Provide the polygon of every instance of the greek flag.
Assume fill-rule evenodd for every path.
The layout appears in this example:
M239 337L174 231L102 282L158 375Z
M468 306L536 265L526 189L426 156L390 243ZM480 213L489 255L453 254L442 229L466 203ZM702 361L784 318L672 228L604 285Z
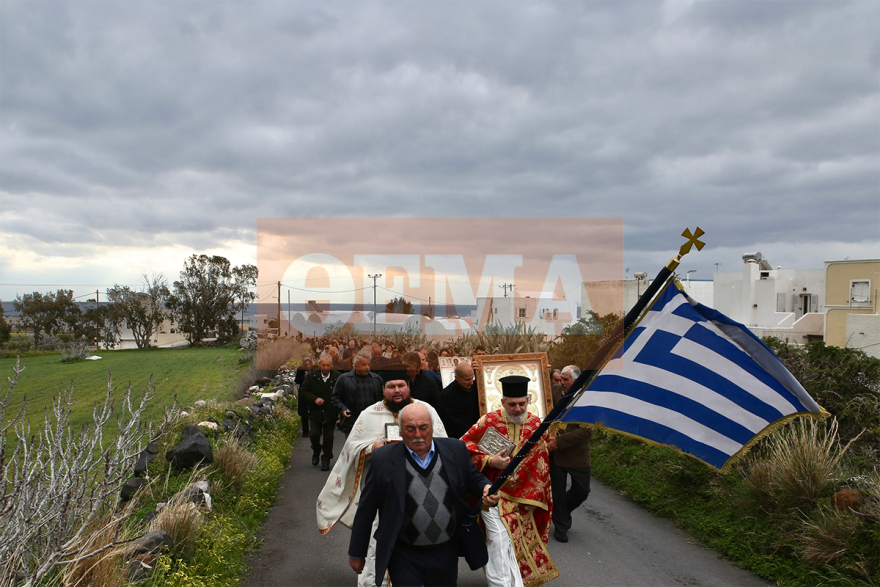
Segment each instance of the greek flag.
M670 281L612 359L605 366L562 418L562 422L598 423L607 428L656 443L668 445L722 470L766 431L798 415L821 415L825 413L768 347L747 328L716 311L693 301Z

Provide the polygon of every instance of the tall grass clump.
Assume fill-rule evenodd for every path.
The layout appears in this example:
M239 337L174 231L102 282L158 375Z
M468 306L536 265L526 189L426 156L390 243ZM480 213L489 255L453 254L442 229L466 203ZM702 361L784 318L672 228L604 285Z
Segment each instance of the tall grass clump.
M93 352L87 348L87 343L84 341L76 341L65 344L61 351L60 362L70 362L83 360L93 355Z
M255 363L257 371L276 371L283 366L292 358L301 356L311 352L311 348L306 344L301 341L293 339L275 339L259 346L256 352L256 358Z
M121 536L130 538L129 534L133 533L131 528L122 524L122 517L109 517L95 530L85 535L77 546L85 552L94 552L92 556L85 557L63 567L60 574L62 584L71 587L122 587L126 581L124 548L116 545Z
M859 521L857 514L849 509L842 511L830 506L824 505L815 509L811 518L803 520L798 537L798 541L802 548L804 559L813 564L829 564L841 558L846 554L854 540L858 531Z
M770 436L763 450L754 455L746 483L767 510L807 509L815 506L820 498L830 496L839 480L844 476L841 460L852 441L843 447L839 445L836 419L832 419L827 429L813 418L800 418L781 433Z
M232 489L240 489L248 474L258 468L259 461L256 455L250 452L244 447L239 439L234 436L230 436L214 451L214 460L212 467L219 473L226 484Z
M189 501L172 501L167 504L150 524L151 530L163 530L170 536L174 544L174 554L183 558L190 558L194 551L202 521L202 515L197 505Z

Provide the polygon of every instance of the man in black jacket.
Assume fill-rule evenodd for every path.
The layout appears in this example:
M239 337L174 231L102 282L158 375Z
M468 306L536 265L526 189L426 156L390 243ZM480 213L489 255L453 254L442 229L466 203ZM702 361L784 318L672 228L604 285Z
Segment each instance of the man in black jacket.
M489 496L487 491L492 484L475 467L463 442L455 439L433 438L433 429L428 407L416 403L405 407L400 413L400 434L404 441L384 446L374 451L353 525L349 549L349 564L358 575L363 571L374 518L378 511L379 519L376 534L376 576L381 581L387 570L394 587L423 586L448 586L457 584L458 555L462 548L472 569L484 565L488 556L481 532L466 532L460 525L467 517L469 510L465 496L482 497L484 505L495 506L499 495ZM462 537L470 537L465 544Z
M404 354L401 360L407 366L408 382L412 398L425 402L437 408L438 398L440 391L440 387L433 378L434 374L428 375L422 368L422 357L418 352L412 351Z
M302 387L306 375L315 368L311 357L303 357L303 363L296 371L294 382L298 390ZM297 408L297 412L301 419L301 429L304 438L309 436L309 405L300 398Z
M468 363L461 361L456 365L454 373L454 380L442 390L435 408L440 416L449 437L454 438L460 438L480 419L480 409L474 371Z
M329 471L329 461L333 458L333 434L339 411L330 400L332 392L340 376L338 372L332 370L332 358L325 354L319 359L319 369L307 374L299 391L300 401L309 406L309 436L313 452L312 464L316 466L321 457L321 471Z

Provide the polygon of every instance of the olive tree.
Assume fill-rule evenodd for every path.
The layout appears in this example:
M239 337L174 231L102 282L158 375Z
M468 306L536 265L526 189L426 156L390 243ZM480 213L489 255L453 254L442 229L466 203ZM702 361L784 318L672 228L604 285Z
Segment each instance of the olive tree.
M45 294L38 292L30 294L18 295L13 302L14 307L20 314L20 326L24 329L29 329L33 332L35 350L39 350L40 339L44 334L49 335L73 329L77 323L81 311L74 301L72 290L59 289L56 293L49 292Z

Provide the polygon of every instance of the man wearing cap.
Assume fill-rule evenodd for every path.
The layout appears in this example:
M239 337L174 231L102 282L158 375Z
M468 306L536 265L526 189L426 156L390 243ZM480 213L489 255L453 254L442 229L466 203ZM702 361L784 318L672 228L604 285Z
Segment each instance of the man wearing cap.
M482 519L486 528L489 559L486 569L487 583L493 587L536 587L557 577L559 573L546 548L550 528L552 505L548 449L545 440L541 438L499 491L501 498L497 507L482 511ZM510 455L505 455L503 451L493 455L484 453L479 447L480 442L489 429L493 429L513 445L511 454L516 454L541 424L538 416L528 413L529 397L528 391L529 377L509 376L500 379L502 390L502 409L487 413L461 437L467 445L474 463L490 480L495 481L510 461Z
M431 418L434 437L446 437L445 429L434 408L427 404L411 398L407 379L407 366L403 364L389 365L380 372L383 382L383 399L364 409L353 424L350 432L324 487L320 493L316 505L318 529L321 534L326 534L338 521L349 528L353 524L365 478L370 466L373 451L387 444L386 424L398 424L398 413L406 406L416 402L426 406ZM358 577L358 586L376 586L375 567L376 540L371 538L362 573ZM375 533L378 518L375 519L372 533Z

